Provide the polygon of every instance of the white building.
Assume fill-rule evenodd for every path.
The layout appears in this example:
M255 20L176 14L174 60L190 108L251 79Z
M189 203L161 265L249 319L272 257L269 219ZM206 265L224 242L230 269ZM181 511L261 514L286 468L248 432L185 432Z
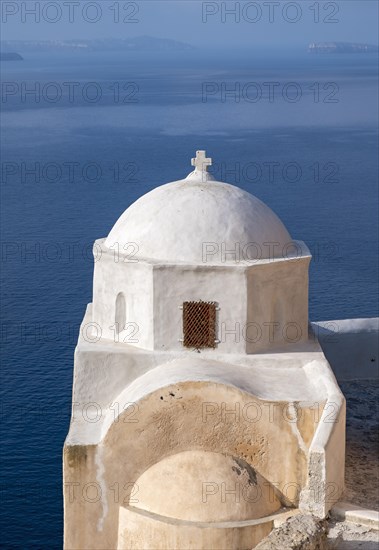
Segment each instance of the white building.
M75 357L72 421L64 450L65 516L65 548L128 549L220 548L240 550L254 547L272 528L275 517L297 507L323 517L344 490L345 401L308 321L308 269L311 256L304 242L293 240L279 218L263 202L235 186L215 181L206 168L212 162L198 150L193 171L187 178L158 187L132 204L116 223L107 238L96 241L93 301L86 309Z

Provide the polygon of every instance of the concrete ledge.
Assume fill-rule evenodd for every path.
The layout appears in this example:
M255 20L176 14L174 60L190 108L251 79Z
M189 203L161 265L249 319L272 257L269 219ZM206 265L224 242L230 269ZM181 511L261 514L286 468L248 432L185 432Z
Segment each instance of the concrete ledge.
M366 319L354 319L338 320L318 322L311 323L313 331L319 342L327 359L329 362L338 381L358 380L367 379L379 379L379 355L378 351L379 333L379 318L368 318Z
M379 530L379 512L372 510L362 508L351 503L341 501L334 505L331 510L331 515L339 520L345 521L362 525L369 527L373 529Z

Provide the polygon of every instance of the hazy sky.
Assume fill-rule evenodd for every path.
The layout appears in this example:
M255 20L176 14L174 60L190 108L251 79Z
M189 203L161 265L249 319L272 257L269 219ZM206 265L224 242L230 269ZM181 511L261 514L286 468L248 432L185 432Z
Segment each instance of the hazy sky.
M2 39L56 39L122 37L146 35L176 39L202 46L248 47L255 45L290 47L304 45L311 41L323 41L328 40L378 43L378 0L342 0L332 1L298 0L294 2L283 0L230 1L174 0L144 0L135 2L108 0L89 1L85 0L72 0L12 1L2 0L1 9Z

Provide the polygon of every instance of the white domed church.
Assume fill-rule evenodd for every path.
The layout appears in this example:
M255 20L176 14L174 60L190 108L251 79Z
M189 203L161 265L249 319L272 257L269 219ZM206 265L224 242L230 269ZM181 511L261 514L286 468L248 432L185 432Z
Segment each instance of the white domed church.
M324 517L344 490L345 401L308 321L308 270L311 256L304 242L292 239L283 223L269 207L243 189L215 180L207 170L212 161L201 151L197 151L193 170L186 178L155 188L126 209L106 238L95 241L93 300L85 313L75 354L72 418L64 449L65 548L165 550L192 549L244 550L252 548L273 529L274 521L300 510Z

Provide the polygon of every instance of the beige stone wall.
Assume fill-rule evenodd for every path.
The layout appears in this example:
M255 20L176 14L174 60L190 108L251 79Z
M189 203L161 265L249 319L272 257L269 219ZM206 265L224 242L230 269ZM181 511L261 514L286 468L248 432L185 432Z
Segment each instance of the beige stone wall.
M247 323L251 328L247 331L246 348L246 353L257 353L265 350L289 347L292 344L296 344L308 341L308 273L310 256L290 260L258 264L250 268L247 272Z
M245 269L241 267L180 266L166 266L154 266L154 345L157 350L172 350L183 351L183 345L179 340L183 338L182 323L182 312L180 308L184 301L215 301L218 308L216 338L220 341L217 345L217 352L224 353L246 353L246 344L242 334L242 330L246 323L246 308L247 294L245 274ZM224 337L225 330L233 330L239 327L235 335L228 338Z
M139 401L133 415L127 410L112 424L105 438L98 446L76 447L66 446L64 457L65 505L65 547L69 550L79 548L108 549L117 548L119 508L124 505L135 505L134 500L138 498L137 479L149 468L165 457L189 450L201 450L229 455L242 459L262 476L270 484L270 488L284 505L297 506L299 494L307 479L307 444L315 427L310 420L312 416L310 411L304 412L304 418L300 423L289 421L291 414L286 404L263 402L246 393L234 388L211 382L184 382L154 392ZM216 492L211 502L217 516L222 490ZM211 479L198 479L200 484L215 481ZM70 487L75 496L70 499ZM273 407L278 414L272 415Z
M116 342L121 342L145 349L153 349L153 297L152 293L153 281L152 266L145 262L133 261L133 258L117 252L117 248L113 250L104 249L101 239L94 244L95 265L94 271L92 322L97 325L92 329L103 338ZM116 334L115 329L115 316L116 298L119 293L124 293L126 305L126 330Z

